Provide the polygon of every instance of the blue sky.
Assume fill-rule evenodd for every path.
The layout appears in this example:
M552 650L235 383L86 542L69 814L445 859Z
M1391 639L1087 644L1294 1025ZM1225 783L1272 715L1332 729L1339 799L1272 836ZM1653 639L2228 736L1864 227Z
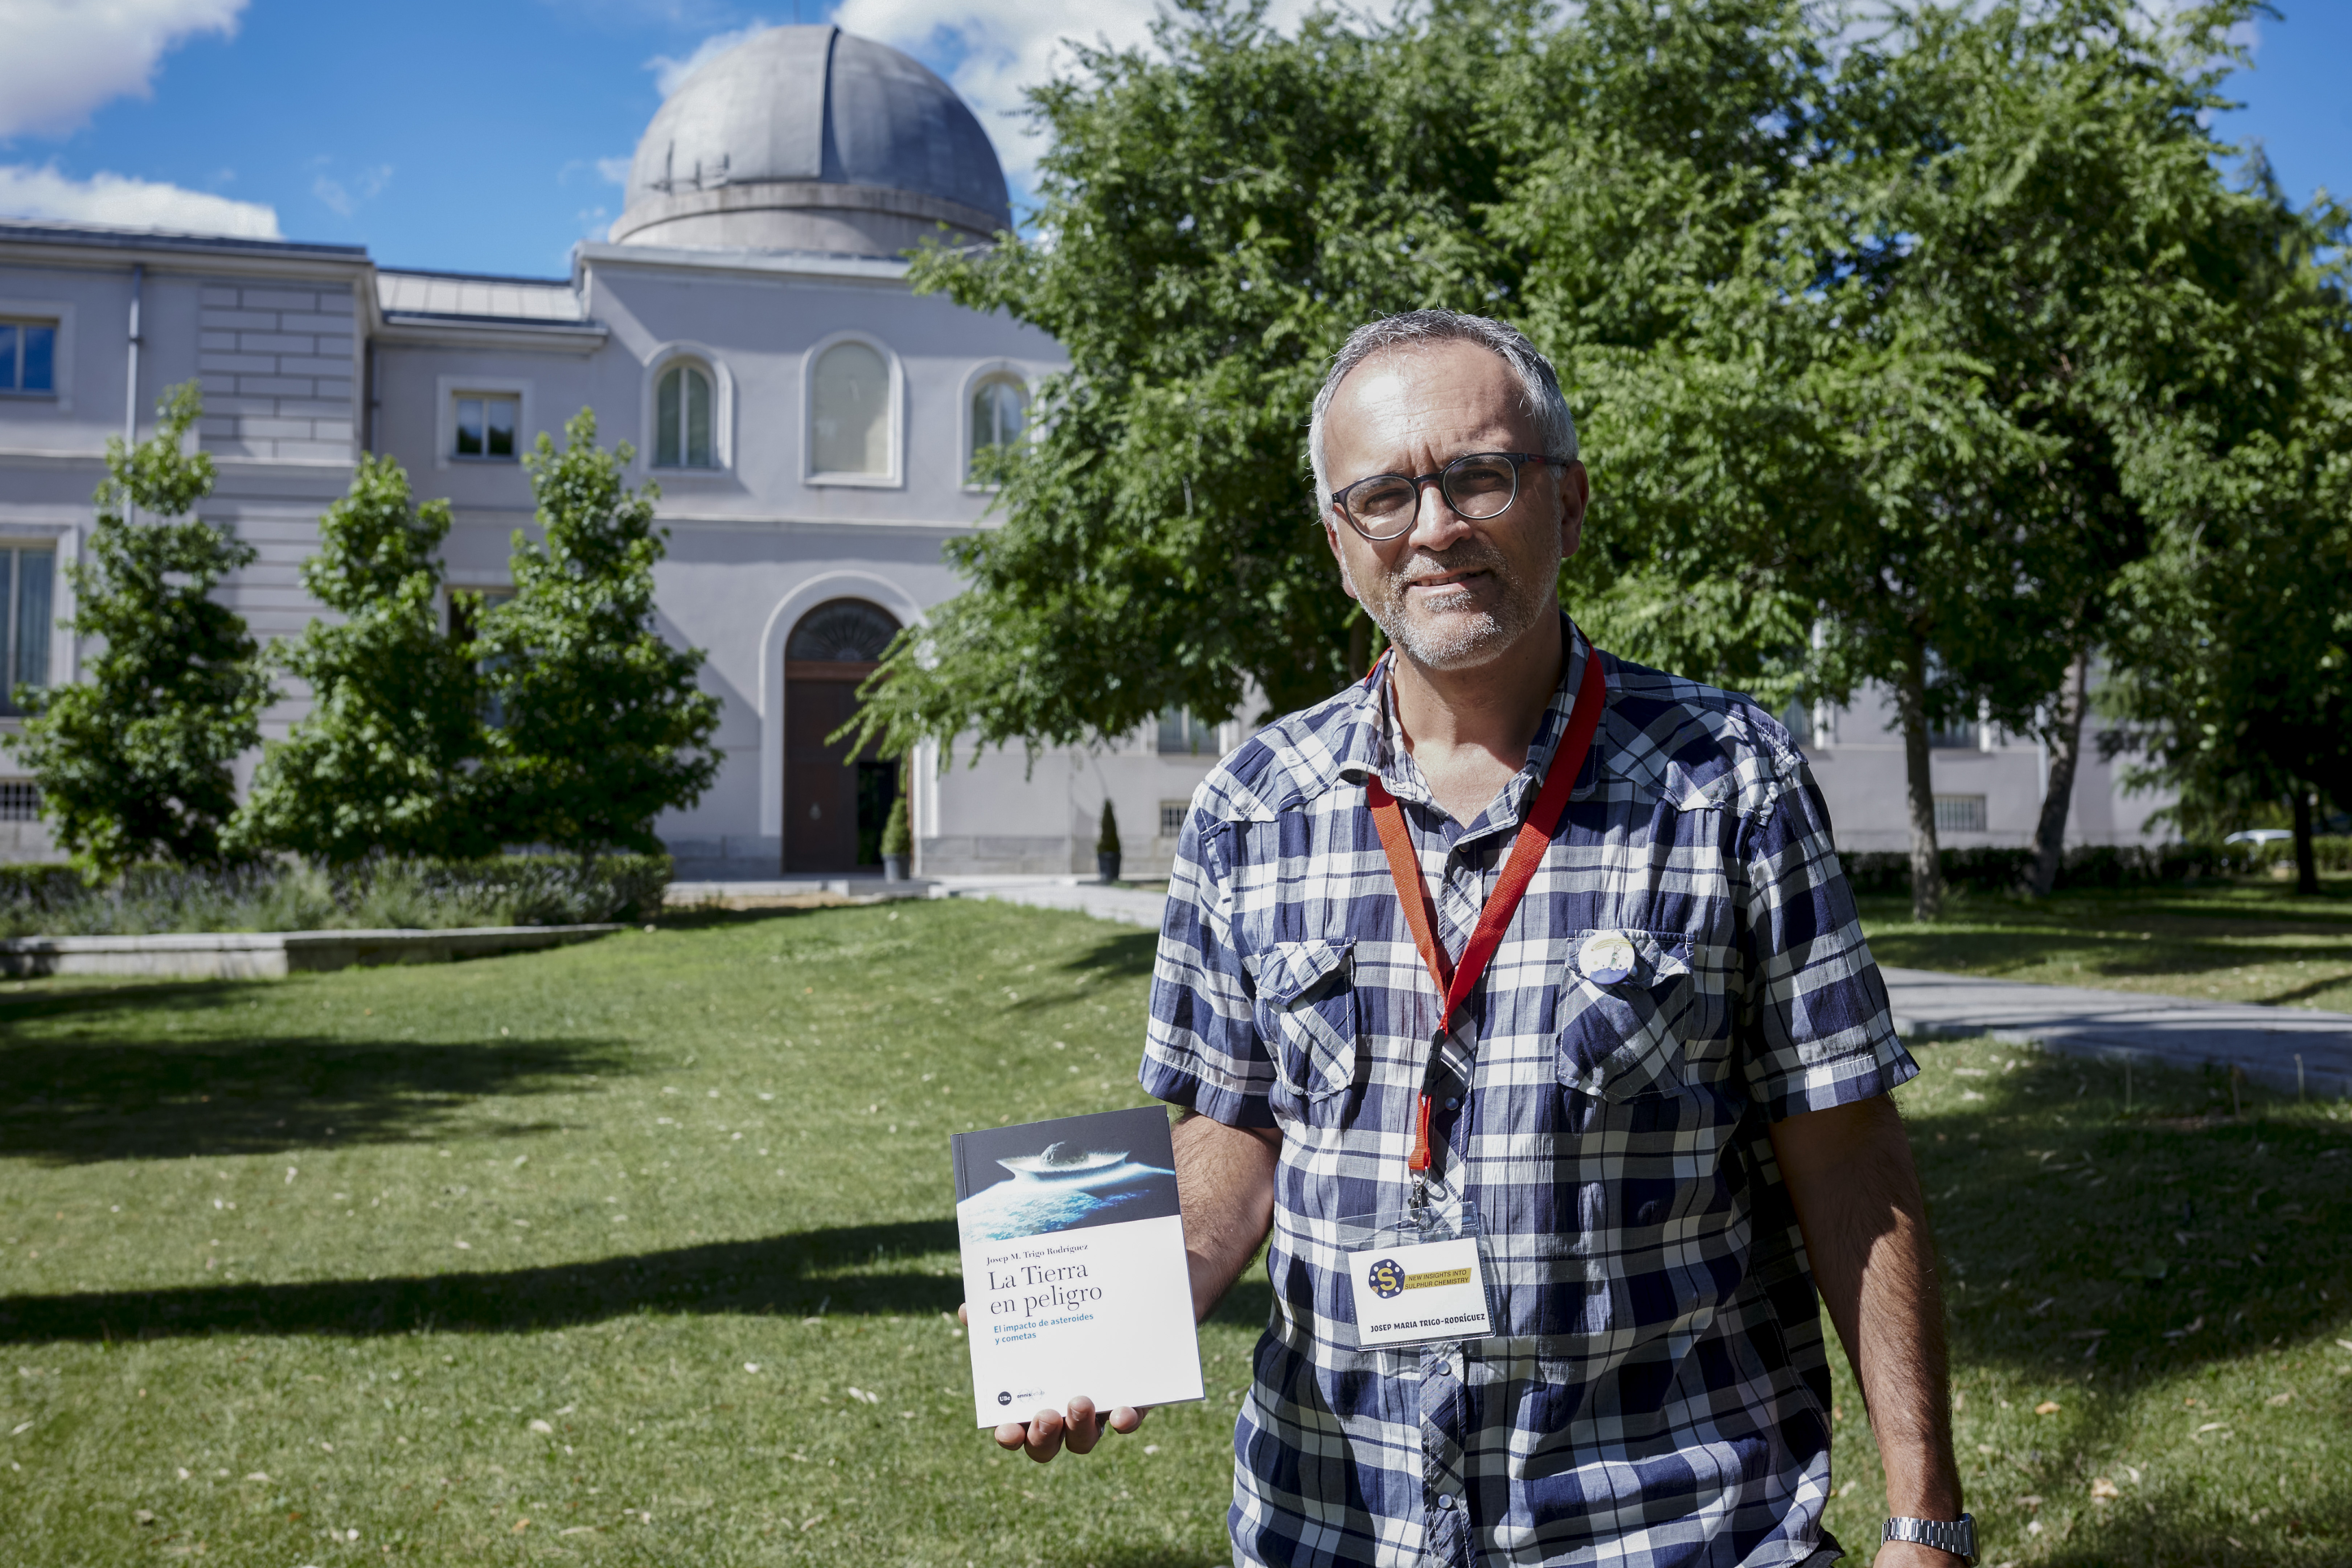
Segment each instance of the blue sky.
M573 240L600 234L620 205L614 176L660 100L663 77L742 29L797 19L791 6L709 0L414 0L403 5L286 0L121 0L102 9L68 0L0 0L0 21L14 43L0 63L0 211L209 227L364 244L383 265L535 275L561 274ZM987 9L962 0L802 0L801 21L832 18L908 49L956 83L981 113L1020 189L1035 148L1011 116L1021 84L1050 70L1055 38L1069 32L1137 41L1151 16L1149 0L1007 0ZM2352 93L2343 86L2352 50L2352 0L2309 0L2255 27L2256 68L2231 83L2248 108L2224 119L2225 134L2261 139L2290 195L2302 201L2320 185L2352 195Z

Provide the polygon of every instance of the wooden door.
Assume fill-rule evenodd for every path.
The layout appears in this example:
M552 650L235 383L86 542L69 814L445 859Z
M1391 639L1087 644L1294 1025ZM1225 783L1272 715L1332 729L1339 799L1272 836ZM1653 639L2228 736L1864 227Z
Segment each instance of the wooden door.
M845 742L830 742L826 738L856 715L856 685L873 672L874 665L840 662L791 661L786 666L786 736L784 868L787 873L848 873L859 869L859 769Z
M889 613L863 599L829 600L807 613L794 627L785 647L784 872L789 873L843 873L880 867L881 835L898 792L898 768L876 757L870 748L853 757L848 744L826 739L853 720L858 710L857 687L873 674L900 626Z

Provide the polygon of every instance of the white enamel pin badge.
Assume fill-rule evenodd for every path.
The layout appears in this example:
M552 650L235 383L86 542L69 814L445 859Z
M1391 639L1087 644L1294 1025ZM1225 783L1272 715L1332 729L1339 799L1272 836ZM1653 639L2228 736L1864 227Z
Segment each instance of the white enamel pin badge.
M1578 956L1578 967L1590 981L1598 985L1612 985L1627 978L1633 972L1636 961L1633 943L1622 931L1605 931L1591 933L1583 942Z

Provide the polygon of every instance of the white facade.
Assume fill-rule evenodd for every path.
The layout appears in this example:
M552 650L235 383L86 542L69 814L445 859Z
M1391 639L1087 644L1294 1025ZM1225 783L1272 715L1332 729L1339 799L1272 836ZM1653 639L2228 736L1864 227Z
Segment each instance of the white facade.
M989 494L967 481L973 445L1018 416L1028 388L1065 362L1056 344L1034 329L910 291L898 251L925 232L979 241L1009 222L1002 177L977 122L946 86L906 57L827 26L773 28L696 72L663 107L639 147L614 242L580 245L563 279L495 279L379 268L360 247L209 238L0 220L0 636L13 679L71 680L80 649L44 621L72 612L62 572L87 536L108 437L150 434L161 390L195 380L220 482L201 513L257 547L260 558L223 589L258 637L293 637L319 611L296 575L362 451L397 458L420 498L447 497L457 520L444 555L453 589L495 592L508 585L510 539L533 515L520 453L588 406L604 442L635 447L634 481L657 482L669 552L656 572L662 631L709 654L702 681L722 701L724 770L708 796L656 824L687 877L840 874L868 865L895 773L826 746L877 643L958 591L943 546L988 522ZM1242 739L1237 722L1197 732L1182 719L1109 748L987 753L975 767L916 767L917 870L929 874L1089 872L1103 803L1116 804L1129 877L1165 873L1181 806L1215 757ZM1895 848L1906 843L1901 744L1868 700L1821 726L1816 767L1847 847ZM1936 787L1981 809L1947 844L2027 842L2041 798L2036 749L1938 751ZM2072 837L2136 842L2149 802L2126 802L2095 758L2078 781ZM0 755L0 859L50 854L16 764ZM305 709L299 690L268 715L266 734L281 736Z
M1905 750L1891 694L1870 686L1848 708L1827 710L1792 726L1831 812L1839 848L1848 851L1903 851L1909 847ZM2032 739L2010 736L1990 726L1973 726L1959 733L1938 735L1930 753L1931 778L1937 805L1939 846L1947 848L2024 847L2032 844L2049 783L2049 761L2045 749ZM2120 766L2101 758L2095 738L2101 726L2095 716L2085 724L2083 758L2074 778L2066 831L2067 845L2153 845L2168 837L2147 823L2170 796L2124 791Z

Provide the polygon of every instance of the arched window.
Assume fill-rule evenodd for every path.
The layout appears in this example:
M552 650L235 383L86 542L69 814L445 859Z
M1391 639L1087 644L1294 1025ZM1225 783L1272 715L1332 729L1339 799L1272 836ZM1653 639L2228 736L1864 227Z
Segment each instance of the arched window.
M794 626L786 643L787 661L866 664L878 662L900 627L896 618L878 606L861 599L843 598L825 601L809 612Z
M880 353L866 343L853 341L835 344L820 357L812 378L811 473L885 476L891 472L888 366Z
M717 467L713 437L713 395L710 376L698 366L682 363L667 369L658 379L656 405L655 467L704 468Z
M970 449L968 453L968 479L984 480L983 456L1017 441L1023 433L1025 418L1026 391L1020 380L1008 375L992 375L979 382L973 389L970 412Z

